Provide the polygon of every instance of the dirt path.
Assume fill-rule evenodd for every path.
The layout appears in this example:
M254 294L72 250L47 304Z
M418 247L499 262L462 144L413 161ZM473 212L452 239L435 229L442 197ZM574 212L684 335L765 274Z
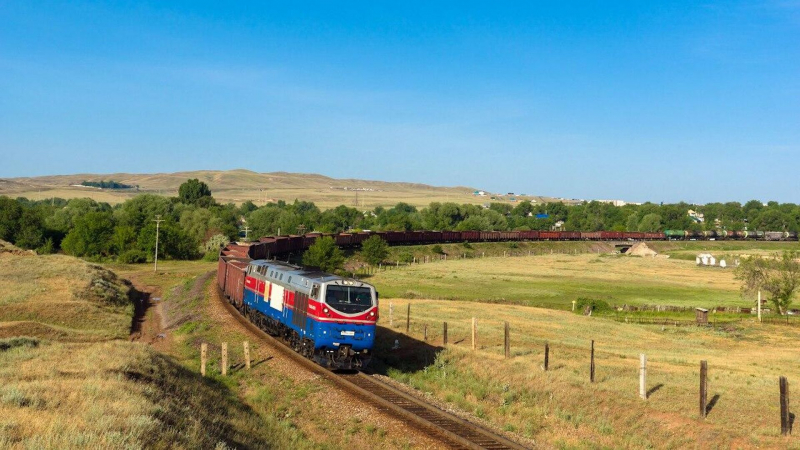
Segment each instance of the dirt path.
M141 284L134 276L129 279L138 293L135 306L134 316L132 320L130 336L131 341L144 343L151 346L160 352L169 352L172 347L172 338L167 329L163 307L161 289L157 286Z

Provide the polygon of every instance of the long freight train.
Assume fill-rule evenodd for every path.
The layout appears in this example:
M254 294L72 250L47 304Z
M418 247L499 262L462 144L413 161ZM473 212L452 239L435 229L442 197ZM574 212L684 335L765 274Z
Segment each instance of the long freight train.
M606 231L587 232L569 231L395 231L328 234L316 233L309 233L302 235L276 236L262 237L258 242L248 245L231 244L223 250L222 255L240 253L251 259L269 259L306 250L319 236L331 236L339 247L359 247L364 240L373 235L378 235L390 245L414 245L456 242L540 241L628 241L651 240L750 240L795 241L799 238L796 232L728 231L701 231L667 230L663 232L628 232Z
M327 367L356 369L366 366L371 356L378 317L378 297L374 287L361 281L316 271L309 271L270 259L303 252L321 236L331 236L340 247L357 247L371 235L378 235L390 245L412 245L454 242L543 241L601 241L722 239L797 240L797 232L700 232L668 230L664 232L636 232L512 231L417 231L399 232L395 231L328 234L312 233L301 235L263 237L257 242L246 244L231 243L221 250L217 275L219 286L227 299L249 320L272 335L279 336L296 351Z

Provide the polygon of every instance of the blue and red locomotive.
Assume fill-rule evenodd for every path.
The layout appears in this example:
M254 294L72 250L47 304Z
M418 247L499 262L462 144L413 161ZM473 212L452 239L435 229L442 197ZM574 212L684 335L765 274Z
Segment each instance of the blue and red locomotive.
M218 270L218 282L228 300L250 321L272 335L280 337L297 352L323 365L336 369L359 369L367 365L371 357L378 317L378 298L374 287L366 283L318 271L305 270L281 262L221 256Z

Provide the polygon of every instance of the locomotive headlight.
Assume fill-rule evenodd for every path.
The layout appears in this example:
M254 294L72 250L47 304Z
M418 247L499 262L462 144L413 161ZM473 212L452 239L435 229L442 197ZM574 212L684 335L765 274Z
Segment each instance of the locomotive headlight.
M329 312L329 310L326 306L324 309L323 307L323 312L326 314L330 313Z
M372 317L376 316L375 315L375 312L373 311L371 311L369 315Z

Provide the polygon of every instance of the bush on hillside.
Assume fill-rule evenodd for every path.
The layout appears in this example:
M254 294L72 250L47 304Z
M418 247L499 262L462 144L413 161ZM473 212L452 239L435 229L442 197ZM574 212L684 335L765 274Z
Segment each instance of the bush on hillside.
M399 254L398 257L399 261L405 263L412 263L414 260L414 255L410 252L406 251Z
M147 254L140 250L128 250L120 255L118 259L119 263L130 264L143 263L147 261Z
M576 307L575 312L581 314L584 312L587 306L591 306L594 314L601 312L611 311L612 307L605 301L603 300L581 297L576 300Z

